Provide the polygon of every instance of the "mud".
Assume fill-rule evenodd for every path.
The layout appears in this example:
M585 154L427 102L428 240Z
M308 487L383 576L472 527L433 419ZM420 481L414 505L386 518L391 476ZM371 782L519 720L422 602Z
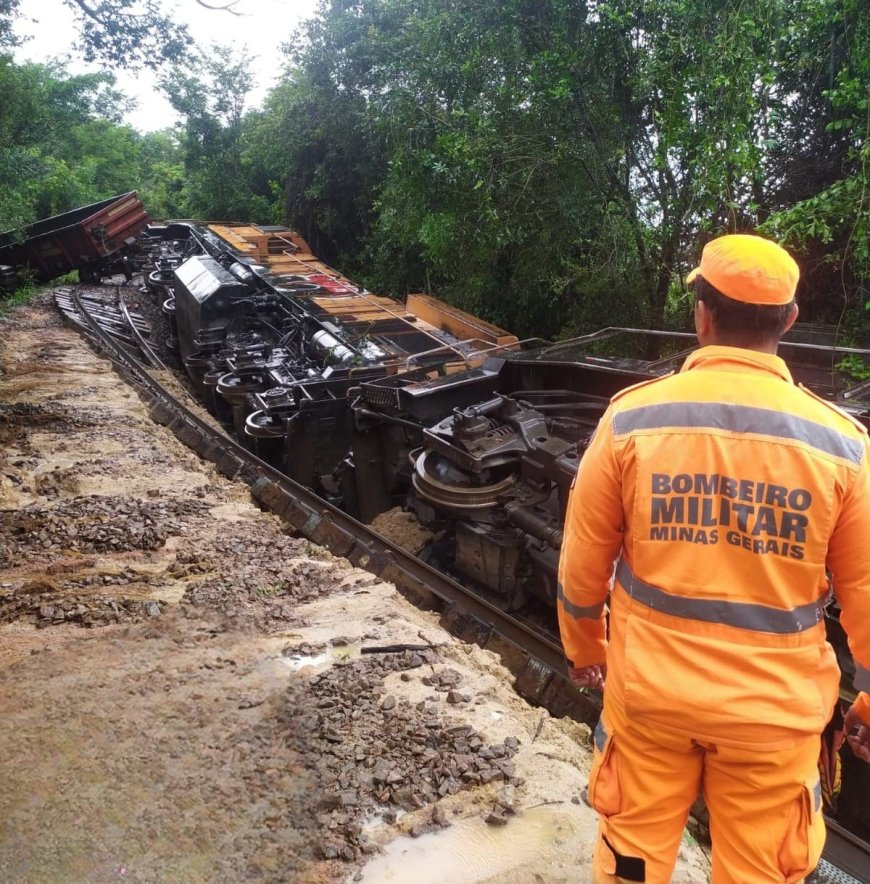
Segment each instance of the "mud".
M384 537L412 554L417 554L431 541L436 538L434 533L422 525L412 513L396 507L378 515L371 523L371 527Z
M75 333L62 327L50 304L22 309L0 328L0 741L0 880L21 882L136 881L423 881L448 850L452 883L588 881L596 817L580 798L590 766L589 729L528 706L510 688L510 676L493 653L459 643L441 629L434 614L416 610L389 585L286 532L284 525L252 504L247 488L226 481L149 418L136 397ZM709 867L703 851L687 842L675 881L706 882Z

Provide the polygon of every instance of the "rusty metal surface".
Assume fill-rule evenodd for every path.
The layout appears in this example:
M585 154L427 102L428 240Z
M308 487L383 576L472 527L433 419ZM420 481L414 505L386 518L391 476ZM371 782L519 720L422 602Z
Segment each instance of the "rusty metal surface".
M19 231L13 231L0 235L0 262L31 269L39 280L44 281L109 257L122 249L147 226L149 218L135 191L39 221Z
M389 357L406 357L424 350L465 341L470 349L481 349L494 344L506 346L516 344L517 337L502 329L424 294L412 294L404 305L388 297L369 292L316 258L305 241L293 231L285 228L263 228L253 225L211 224L207 228L241 256L264 269L262 276L279 291L306 305L314 315L339 324L350 340L374 339ZM312 286L312 291L305 291L305 286Z

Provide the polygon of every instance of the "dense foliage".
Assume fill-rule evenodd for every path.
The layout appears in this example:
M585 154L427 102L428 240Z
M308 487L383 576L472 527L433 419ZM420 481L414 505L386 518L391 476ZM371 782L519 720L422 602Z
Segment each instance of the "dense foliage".
M765 228L803 251L806 280L802 291L805 316L835 321L846 306L858 322L870 268L867 258L866 195L870 11L865 0L649 0L643 4L622 0L582 4L567 0L451 0L389 0L354 2L328 1L291 52L289 78L266 107L286 154L274 177L287 182L286 206L290 219L370 271L370 281L395 292L429 286L526 334L562 334L613 322L656 325L679 319L678 285L704 239L726 230ZM328 210L341 204L344 227L337 231ZM329 145L330 151L310 153L311 144Z
M177 161L178 145L157 134L143 135L118 122L126 102L112 88L113 78L107 74L70 76L54 65L14 64L9 56L0 55L0 177L0 229L4 230L137 187L137 182L156 208L170 208L163 181L153 179L152 165L169 154L173 166Z
M163 63L180 57L192 43L187 27L175 21L168 9L167 0L63 0L74 14L79 30L74 39L84 59L88 61L99 61L111 67L157 67ZM0 44L14 42L10 24L16 15L38 11L19 0L0 0ZM204 6L204 0L192 0Z
M56 68L0 62L0 88L11 97L0 110L0 226L137 186L154 214L292 222L322 255L376 288L398 294L425 288L526 335L561 336L608 324L661 325L686 321L681 281L706 239L724 231L762 229L798 251L804 273L801 294L803 318L844 323L854 332L862 331L870 290L870 6L866 0L588 0L323 0L318 14L288 44L285 75L260 109L244 110L250 80L247 61L224 50L188 51L186 64L165 70L162 83L184 122L176 131L142 136L116 123L122 106L107 77L68 77ZM130 8L132 0L93 1L89 9ZM101 48L112 63L123 55L109 34ZM0 0L0 46L4 19L15 12L16 0ZM154 16L165 8L154 0L147 7Z

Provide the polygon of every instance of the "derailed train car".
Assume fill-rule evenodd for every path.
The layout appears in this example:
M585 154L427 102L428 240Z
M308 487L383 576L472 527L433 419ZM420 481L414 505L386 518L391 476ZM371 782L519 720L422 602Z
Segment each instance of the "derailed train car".
M162 301L170 327L169 342L212 412L255 453L366 523L397 504L412 510L434 539L420 555L510 610L534 610L535 599L552 606L567 497L576 468L610 397L625 386L675 371L696 345L695 335L612 328L566 342L520 341L505 331L420 293L403 304L368 292L317 260L303 240L285 228L175 222L148 228L143 238L148 289ZM846 354L870 366L870 351L833 346L807 329L798 329L779 348L796 379L870 425L870 382L855 384L835 366ZM844 692L850 692L854 670L835 606L829 609L828 630L844 674ZM870 832L870 821L856 785L848 822ZM740 536L739 526L724 526L738 543L760 541ZM791 554L777 546L762 550L769 555ZM867 779L859 769L851 771L853 784Z
M435 562L496 597L509 609L520 609L532 596L553 602L567 493L582 454L611 396L628 385L675 371L696 345L694 334L609 328L565 343L521 342L508 333L425 295L411 295L404 305L364 290L317 260L297 234L282 228L178 222L149 228L145 242L152 261L147 284L164 302L179 357L213 412L257 454L367 523L396 504L409 507L440 539L425 553ZM796 379L870 424L870 384L853 385L835 366L830 343L807 340L808 331L800 330L780 348ZM870 351L839 348L842 353L870 360Z
M147 287L161 299L170 323L170 344L212 411L259 455L330 498L353 497L353 490L341 477L349 446L348 396L359 384L401 375L416 377L453 372L481 362L488 353L519 346L515 336L423 294L411 295L405 304L366 291L316 259L298 235L282 228L248 227L177 222L149 229L143 242L152 262L146 270Z
M129 192L35 222L26 227L0 234L0 290L12 291L23 280L47 281L76 269L82 281L98 281L103 274L120 272L131 278L133 271L133 254L137 236L146 226L150 220L136 192Z

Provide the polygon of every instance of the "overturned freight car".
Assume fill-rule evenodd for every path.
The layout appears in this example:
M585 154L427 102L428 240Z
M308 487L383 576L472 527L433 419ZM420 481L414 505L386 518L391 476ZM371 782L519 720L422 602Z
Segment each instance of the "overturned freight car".
M98 281L104 275L121 272L130 278L134 270L132 256L136 249L137 237L148 224L149 218L136 192L130 192L36 222L24 228L0 234L0 265L4 265L10 278L13 274L45 282L77 269L82 281Z
M317 260L297 234L283 228L179 222L150 228L144 240L152 262L147 285L163 300L181 360L211 409L253 452L366 523L397 504L410 508L438 539L424 552L432 561L516 611L534 598L553 604L567 495L576 467L611 396L625 386L675 371L697 343L694 334L611 328L564 343L521 342L506 332L425 295L411 295L404 304L368 292ZM855 385L835 365L844 354L870 363L870 352L791 339L780 348L796 379L870 423L870 385Z
M163 308L170 321L170 338L181 362L211 408L258 456L284 469L292 478L329 496L342 496L338 475L351 443L347 394L363 382L400 375L411 377L452 373L480 363L488 353L517 347L517 337L424 294L411 295L404 304L365 290L317 259L301 237L285 228L176 222L149 228L143 240L151 261L146 286L163 301Z

